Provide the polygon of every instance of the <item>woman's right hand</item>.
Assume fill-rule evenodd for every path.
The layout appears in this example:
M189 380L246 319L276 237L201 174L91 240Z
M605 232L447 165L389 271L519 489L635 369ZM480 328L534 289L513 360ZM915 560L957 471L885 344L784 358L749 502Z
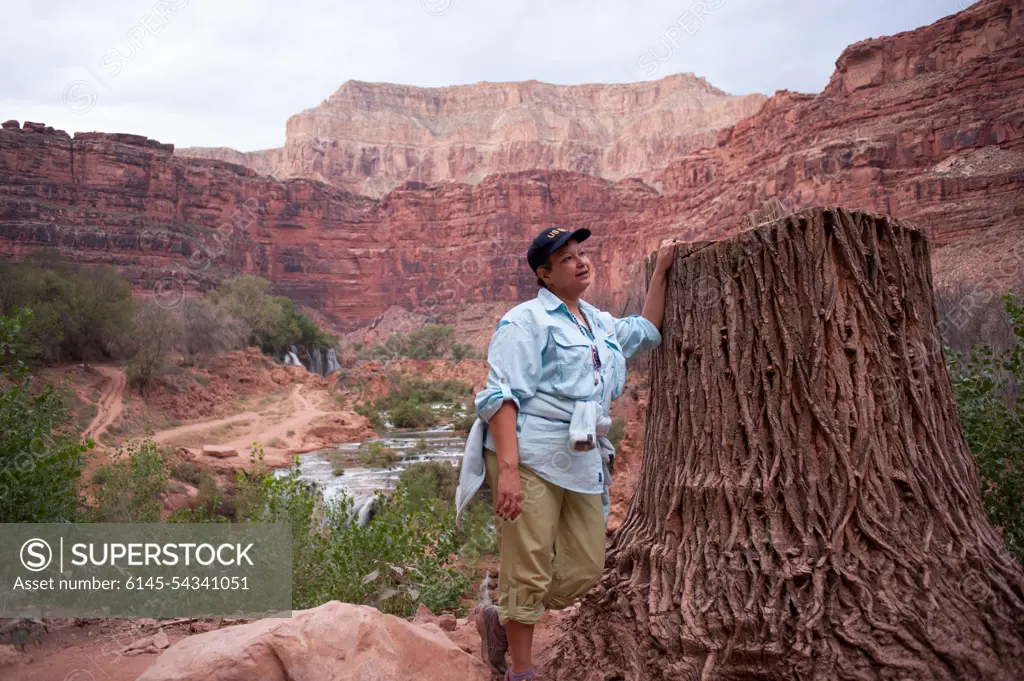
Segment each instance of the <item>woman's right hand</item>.
M522 512L524 497L518 470L500 471L498 478L498 486L495 507L495 512L498 517L508 520L515 520Z

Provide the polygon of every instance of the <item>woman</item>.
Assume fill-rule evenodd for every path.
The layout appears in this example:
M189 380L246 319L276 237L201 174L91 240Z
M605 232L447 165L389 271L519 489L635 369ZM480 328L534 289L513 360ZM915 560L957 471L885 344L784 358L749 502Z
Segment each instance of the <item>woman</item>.
M546 609L565 609L599 580L603 568L609 480L608 463L615 453L607 438L610 402L622 393L626 378L625 359L660 344L667 272L674 254L674 240L661 247L642 313L619 319L579 299L591 282L592 264L581 245L590 235L590 230L552 227L535 237L526 258L538 278L539 296L512 309L501 320L489 346L488 360L490 367L487 385L476 396L477 419L469 434L456 501L459 516L485 478L494 495L500 557L498 605L477 606L472 614L480 633L483 657L494 672L514 681L533 679L532 647L533 627ZM511 667L506 667L505 652L511 653Z

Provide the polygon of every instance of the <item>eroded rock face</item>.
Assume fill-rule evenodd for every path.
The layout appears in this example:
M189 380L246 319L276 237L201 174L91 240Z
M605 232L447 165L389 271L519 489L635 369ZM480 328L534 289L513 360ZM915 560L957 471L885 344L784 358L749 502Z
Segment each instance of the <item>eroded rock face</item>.
M189 148L177 150L178 155L234 162L281 179L312 178L359 194L377 197L408 181L432 184L451 180L474 184L490 174L541 168L567 170L613 179L641 175L695 149L713 144L718 130L754 113L766 99L763 95L731 96L692 74L678 74L656 81L612 85L596 84L565 86L538 82L490 83L434 88L349 81L320 105L288 119L285 147L248 153L222 148Z
M448 183L432 186L410 182L375 200L310 180L276 180L239 165L175 156L172 147L132 135L77 134L74 139L39 124L0 128L0 255L18 258L37 248L59 248L70 260L114 265L131 278L137 289L171 308L185 295L199 295L225 276L248 272L271 279L277 294L289 296L344 332L371 326L393 307L411 310L415 319L451 323L470 313L476 321L468 337L486 339L502 309L536 294L535 278L522 257L532 236L550 224L587 225L595 234L587 243L596 271L587 300L618 315L640 309L643 293L638 260L667 236L720 237L739 229L743 217L770 197L793 209L808 204L843 204L909 219L929 232L933 245L1008 250L978 237L984 231L1012 238L1024 212L1024 14L1022 0L983 0L964 12L917 31L855 45L842 54L833 81L820 96L779 92L755 114L718 133L717 146L679 157L647 183L634 179L613 181L566 170L536 170L490 175L476 184ZM955 262L958 273L985 278L968 257L945 258L939 250L936 266ZM1011 259L1003 269L1010 280L1024 266ZM651 169L667 157L650 154Z
M1020 0L983 0L964 11L914 31L858 43L843 51L829 86L818 96L779 92L757 113L722 133L717 148L698 151L669 165L660 178L667 203L680 206L680 220L698 232L706 225L716 225L710 236L723 236L763 199L775 196L792 209L814 205L844 205L909 219L929 233L934 245L942 245L1007 221L1019 220L1024 209L1024 5Z
M367 679L400 679L489 681L489 671L479 659L462 650L438 628L421 626L380 612L370 607L333 601L312 609L294 612L289 619L264 619L248 624L228 627L188 637L171 646L139 677L139 681L283 681L329 678L335 681L363 681Z

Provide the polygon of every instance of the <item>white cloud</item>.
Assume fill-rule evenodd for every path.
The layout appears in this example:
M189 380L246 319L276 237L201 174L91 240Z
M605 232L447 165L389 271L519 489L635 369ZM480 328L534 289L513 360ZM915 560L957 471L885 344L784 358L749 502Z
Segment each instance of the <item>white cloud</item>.
M245 0L57 0L48 3L6 0L0 35L0 119L37 120L71 132L91 130L140 133L179 146L230 146L244 151L282 145L287 117L320 103L348 79L429 86L530 79L563 84L642 80L691 70L724 90L738 94L786 89L817 93L826 84L841 50L854 41L916 28L959 10L965 0L793 0L771 3L760 0L700 0L628 2L621 0L522 0L511 4L484 0ZM89 86L95 91L95 104L83 113L74 113L61 103L73 81L83 81L70 94L72 108L83 109ZM451 8L443 15L431 15L425 8ZM704 6L703 18L695 20L692 10Z

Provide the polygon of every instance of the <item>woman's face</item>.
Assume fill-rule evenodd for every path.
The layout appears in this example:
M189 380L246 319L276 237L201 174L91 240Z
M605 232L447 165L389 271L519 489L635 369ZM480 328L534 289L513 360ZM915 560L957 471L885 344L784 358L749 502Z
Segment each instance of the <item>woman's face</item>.
M591 262L580 243L571 239L566 245L553 252L550 257L551 269L538 268L538 274L552 292L573 297L580 295L591 284Z

